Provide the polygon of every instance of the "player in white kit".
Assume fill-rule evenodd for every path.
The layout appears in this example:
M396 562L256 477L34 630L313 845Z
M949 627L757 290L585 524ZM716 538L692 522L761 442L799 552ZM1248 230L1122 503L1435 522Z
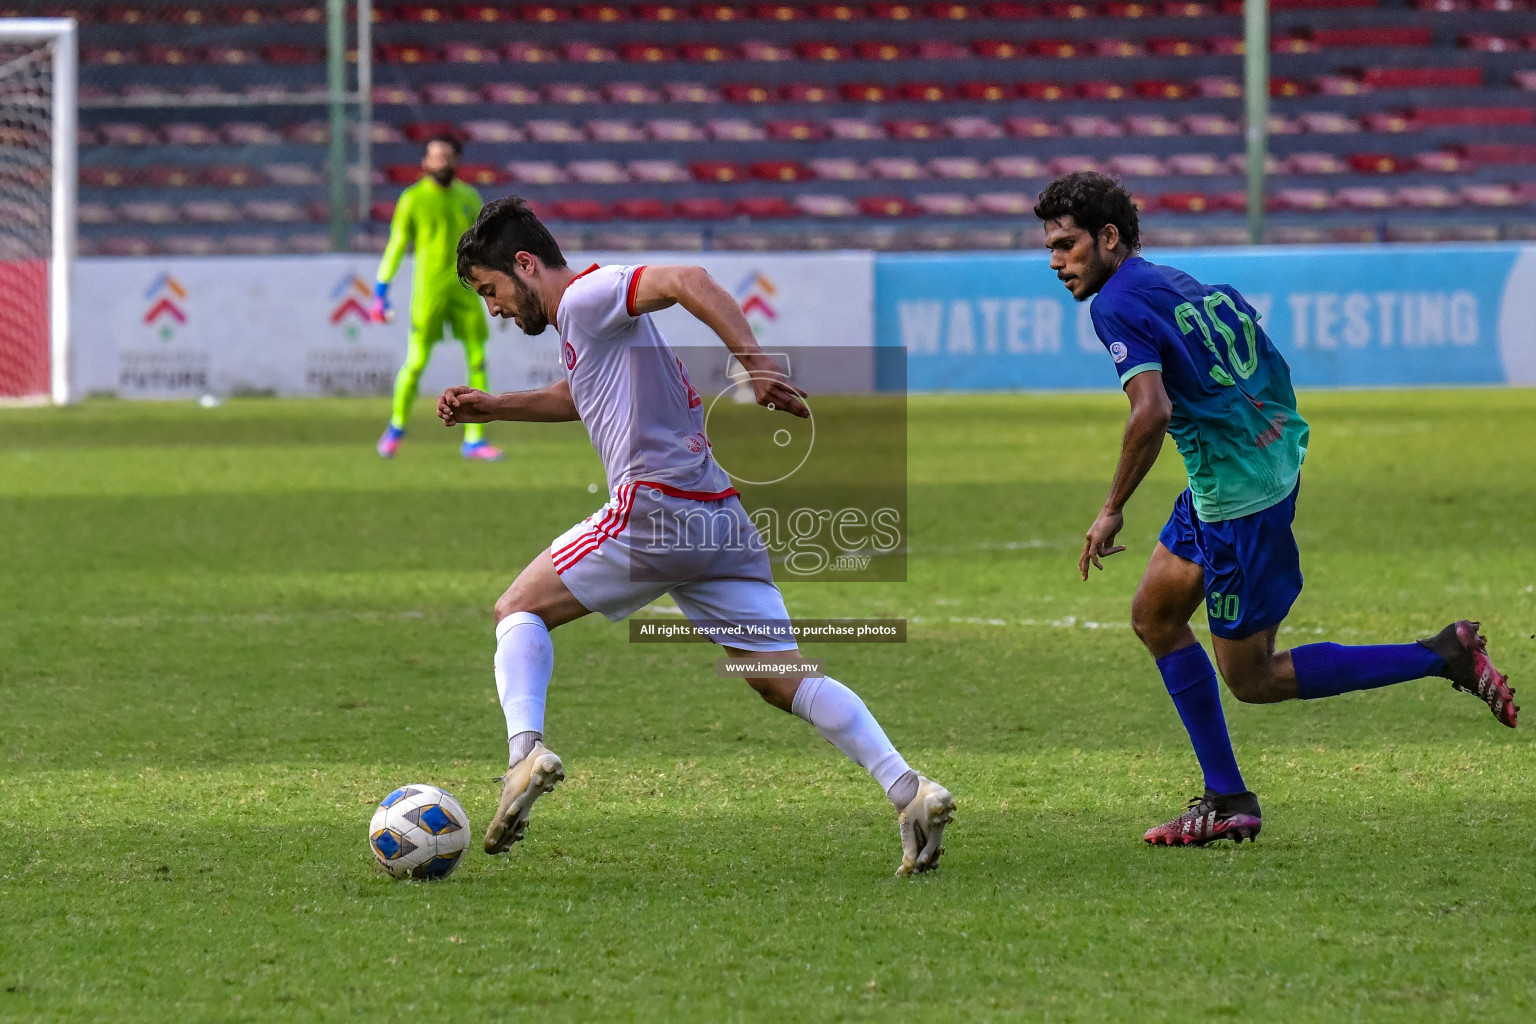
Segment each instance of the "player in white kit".
M648 314L678 304L712 329L751 375L759 405L805 417L804 396L760 349L737 303L701 267L592 266L578 273L568 266L555 240L521 200L513 197L489 203L458 245L458 273L484 300L491 315L513 319L526 334L539 335L553 322L560 336L565 380L544 389L493 396L468 387L451 387L439 398L438 413L447 425L494 421L583 421L607 473L610 499L599 511L561 536L531 561L495 605L495 679L509 730L509 763L500 806L484 837L487 853L500 854L523 837L532 803L564 777L562 761L543 742L545 699L553 668L552 629L594 610L617 622L665 594L733 658L798 663L801 659L764 547L704 434L702 400ZM743 677L771 705L801 717L877 780L897 809L902 846L900 877L936 868L955 803L947 789L911 770L857 694L830 677L790 673ZM769 636L745 627L774 623Z

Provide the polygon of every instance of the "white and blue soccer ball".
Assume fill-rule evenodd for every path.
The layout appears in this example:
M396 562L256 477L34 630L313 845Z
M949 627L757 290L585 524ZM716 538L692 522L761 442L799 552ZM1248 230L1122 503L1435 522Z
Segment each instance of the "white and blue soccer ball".
M455 797L439 787L415 783L396 789L382 800L372 817L369 828L369 845L376 862L394 878L443 879L454 871L472 840L468 816Z

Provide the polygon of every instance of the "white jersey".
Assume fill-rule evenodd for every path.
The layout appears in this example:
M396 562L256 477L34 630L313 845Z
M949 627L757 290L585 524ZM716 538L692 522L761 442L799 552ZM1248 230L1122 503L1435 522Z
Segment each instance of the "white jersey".
M735 493L728 476L713 458L704 428L703 401L690 383L684 367L648 314L635 314L634 299L645 266L599 266L594 264L571 281L557 306L556 327L561 339L561 360L576 408L603 463L611 496L629 484L643 482L675 497L715 500Z

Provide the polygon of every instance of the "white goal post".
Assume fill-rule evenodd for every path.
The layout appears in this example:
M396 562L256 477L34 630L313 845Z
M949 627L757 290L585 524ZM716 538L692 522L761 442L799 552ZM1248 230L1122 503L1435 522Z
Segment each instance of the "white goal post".
M78 47L76 23L69 18L0 18L0 133L0 149L7 150L0 165L0 189L10 189L0 216L11 230L5 237L10 252L0 252L0 261L25 261L28 241L18 225L34 226L46 262L47 386L13 388L10 398L51 400L61 405L76 398L71 389L70 300L76 249L77 146L78 126ZM21 346L15 328L0 323L0 330L13 332L12 341ZM38 128L47 123L45 156ZM0 336L0 356L4 356L6 339ZM46 209L46 242L41 220ZM36 152L26 152L29 139Z

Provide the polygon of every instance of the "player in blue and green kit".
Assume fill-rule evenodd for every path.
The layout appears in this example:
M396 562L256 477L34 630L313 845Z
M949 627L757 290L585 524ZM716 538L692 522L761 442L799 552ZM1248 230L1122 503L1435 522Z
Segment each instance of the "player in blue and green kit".
M1183 272L1141 259L1137 211L1127 191L1104 175L1077 172L1056 180L1042 193L1034 214L1043 222L1052 268L1078 302L1097 295L1090 312L1096 333L1107 348L1132 405L1110 494L1086 537L1078 568L1085 581L1090 564L1102 570L1101 558L1126 549L1114 541L1123 528L1123 507L1156 460L1169 432L1188 467L1189 488L1178 498L1133 599L1131 626L1153 657L1187 730L1204 775L1205 791L1182 815L1145 833L1150 844L1202 845L1217 839L1255 839L1262 825L1259 803L1242 778L1227 731L1214 669L1188 622L1204 603L1221 676L1238 700L1253 703L1320 698L1437 675L1484 700L1503 725L1516 726L1514 691L1492 665L1474 621L1458 620L1431 638L1401 645L1355 646L1319 643L1276 652L1276 633L1303 586L1292 524L1310 429L1298 410L1287 364L1260 326L1255 309L1232 287L1204 285Z

